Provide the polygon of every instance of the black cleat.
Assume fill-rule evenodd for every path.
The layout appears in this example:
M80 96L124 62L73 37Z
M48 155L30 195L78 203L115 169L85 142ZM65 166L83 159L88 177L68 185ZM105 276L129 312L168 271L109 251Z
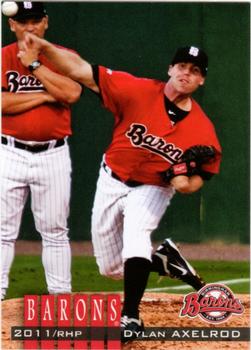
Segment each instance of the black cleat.
M171 239L165 239L163 243L158 247L156 251L153 255L154 262L158 265L159 269L158 270L160 276L167 276L181 280L186 283L192 286L196 290L201 289L205 284L205 283L189 263L181 254L177 246L173 243Z
M142 320L140 319L134 318L130 318L126 315L125 315L121 317L121 325L120 323L121 331L121 343L125 343L131 341L132 341L137 338L137 334L134 332L140 332L144 331L144 325Z

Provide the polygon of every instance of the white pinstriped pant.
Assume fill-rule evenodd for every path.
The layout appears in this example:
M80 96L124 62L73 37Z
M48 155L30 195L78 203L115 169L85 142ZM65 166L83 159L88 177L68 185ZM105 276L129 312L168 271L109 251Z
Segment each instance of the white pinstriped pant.
M151 233L157 228L159 223L175 192L174 188L171 186L165 188L163 187L148 185L144 185L132 188L113 178L101 166L94 203L92 214L92 237L94 252L96 258L100 273L111 278L118 279L123 277L123 262L132 257L140 257L145 258L151 261L152 250L151 237Z
M18 236L23 211L29 192L31 193L31 206L37 231L40 232L42 239L42 260L45 271L46 280L49 293L71 293L71 254L68 233L67 221L69 214L69 207L71 180L71 162L69 152L69 148L66 143L65 145L42 152L37 153L33 153L10 146L6 145L1 145L0 162L1 198L1 241L2 263L2 292L5 293L9 283L9 273L14 257L14 250L15 242Z

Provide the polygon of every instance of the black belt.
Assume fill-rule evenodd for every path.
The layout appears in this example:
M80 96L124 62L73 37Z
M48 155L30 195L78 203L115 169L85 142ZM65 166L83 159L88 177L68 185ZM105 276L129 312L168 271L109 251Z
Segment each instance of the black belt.
M33 145L35 146L30 145L14 140L14 142L13 146L19 149L25 150L33 153L37 153L45 151L49 149L50 143L46 143L41 145ZM61 146L65 144L65 139L58 139L55 144L53 148L56 148ZM5 145L8 145L8 140L6 137L2 136L1 139L1 143Z
M137 181L131 180L124 181L115 173L114 173L109 167L110 171L108 171L108 167L105 163L104 161L103 163L103 167L106 172L112 176L110 177L112 177L117 180L130 187L137 187L145 184L142 183Z

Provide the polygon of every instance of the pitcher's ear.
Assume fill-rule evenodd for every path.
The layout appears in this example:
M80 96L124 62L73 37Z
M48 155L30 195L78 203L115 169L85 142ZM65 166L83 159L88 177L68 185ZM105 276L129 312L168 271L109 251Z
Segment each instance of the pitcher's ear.
M8 19L8 20L10 28L11 31L14 32L15 32L15 27L14 29L15 23L15 21L11 18Z
M202 78L202 79L199 84L201 86L203 86L205 82L205 78Z
M169 65L167 73L169 77L171 75L171 71L173 67L173 65Z

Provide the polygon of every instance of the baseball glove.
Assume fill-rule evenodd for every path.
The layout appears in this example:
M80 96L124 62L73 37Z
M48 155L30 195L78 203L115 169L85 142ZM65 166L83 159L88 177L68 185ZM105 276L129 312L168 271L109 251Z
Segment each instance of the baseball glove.
M190 177L194 175L200 175L201 171L201 165L212 162L215 158L216 154L216 150L213 146L199 145L195 145L186 150L183 154L180 160L163 173L163 177L165 182L170 182L170 180L176 176L183 175Z

